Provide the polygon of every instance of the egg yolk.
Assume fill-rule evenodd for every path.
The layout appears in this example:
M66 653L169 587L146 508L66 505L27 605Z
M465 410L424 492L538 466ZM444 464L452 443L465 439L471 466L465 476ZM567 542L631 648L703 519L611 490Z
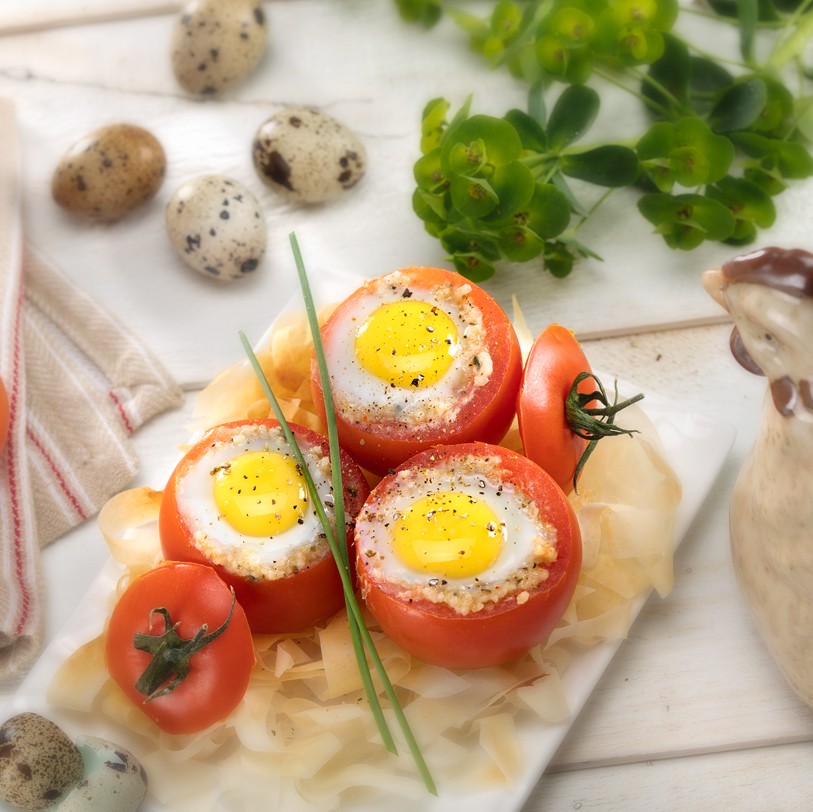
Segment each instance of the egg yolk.
M355 339L355 356L365 370L393 386L403 388L417 388L435 383L447 372L459 347L457 329L449 315L435 305L420 301L407 300L382 305L369 315L358 330Z
M284 532L303 520L308 503L306 482L293 458L276 452L254 451L238 455L227 464L218 467L212 472L214 476L214 500L221 515L235 530L249 536L271 536Z
M399 517L392 532L392 543L395 554L410 569L448 578L466 578L481 574L496 561L504 541L504 531L496 514L486 502L468 494L451 491L444 491L427 495L413 502Z

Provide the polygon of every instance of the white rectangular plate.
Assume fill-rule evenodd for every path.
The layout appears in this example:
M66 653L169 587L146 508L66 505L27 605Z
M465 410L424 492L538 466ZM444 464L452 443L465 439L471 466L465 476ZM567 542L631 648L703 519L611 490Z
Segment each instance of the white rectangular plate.
M709 492L733 444L735 431L732 425L683 410L655 395L647 394L643 408L658 430L666 459L681 481L683 493L676 517L676 544L680 543ZM562 725L526 724L520 727L521 747L527 758L520 779L512 785L465 795L455 794L455 803L469 812L519 812L622 641L612 640L588 648L575 650L572 661L562 680L573 713ZM57 668L74 649L100 632L103 625L107 597L115 583L116 569L109 565L103 571L60 633L46 649L15 695L3 710L0 720L25 710L38 712L63 725L69 733L100 735L116 740L116 736L104 730L104 719L92 730L72 731L72 723L46 702L47 688ZM380 809L384 803L389 812L446 812L450 800L442 794L437 799L429 796L418 806L414 800L397 797L382 799L368 805L342 806L344 812ZM143 812L169 812L148 798L142 808ZM637 615L646 600L644 595L633 608L633 616ZM0 800L0 810L11 810Z

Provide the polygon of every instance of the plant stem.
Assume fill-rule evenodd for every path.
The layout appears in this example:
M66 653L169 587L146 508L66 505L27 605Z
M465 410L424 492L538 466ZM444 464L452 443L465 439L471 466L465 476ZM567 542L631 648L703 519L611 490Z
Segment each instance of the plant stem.
M777 44L763 66L768 70L779 71L786 66L788 62L800 57L808 41L813 35L813 12L809 11L798 18L790 36L783 42Z

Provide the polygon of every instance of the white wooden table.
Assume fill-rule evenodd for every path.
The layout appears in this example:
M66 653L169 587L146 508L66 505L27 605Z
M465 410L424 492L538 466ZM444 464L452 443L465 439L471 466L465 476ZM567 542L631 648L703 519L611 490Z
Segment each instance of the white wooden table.
M412 264L443 264L443 255L410 211L411 171L416 156L421 108L433 96L443 95L458 106L473 89L475 110L499 114L524 103L524 88L502 73L488 72L449 25L428 33L404 25L386 0L274 0L266 5L270 26L269 50L258 72L224 99L201 101L186 96L175 83L169 61L169 35L177 4L155 0L4 0L0 5L0 94L15 100L23 135L25 232L31 243L144 337L188 393L184 410L163 414L138 431L134 439L143 467L135 483L161 488L183 438L195 390L240 356L237 331L259 337L296 284L286 235L295 229L313 278L324 268L372 276ZM667 599L651 598L526 805L524 811L705 809L803 810L813 802L813 713L789 691L755 633L731 572L727 525L728 500L737 471L754 438L764 383L737 366L727 351L729 326L699 284L699 274L732 254L721 245L686 254L666 250L620 194L585 235L606 261L585 261L563 282L529 268L501 276L486 286L506 307L516 292L535 332L553 319L578 331L594 367L620 375L702 414L721 416L736 426L738 436L723 471L677 554L675 587ZM281 202L259 182L251 165L250 146L255 129L270 114L288 103L316 104L359 133L369 152L369 173L355 192L337 205L305 210ZM50 198L50 176L61 154L79 137L101 125L125 120L146 126L163 142L169 161L166 181L152 205L114 226L82 225L58 209ZM250 186L265 210L270 240L267 258L258 273L238 285L218 286L179 265L163 232L163 205L185 178L213 171L228 174ZM54 638L108 556L92 520L44 550L48 641ZM762 242L813 248L810 232L813 183L800 183L781 198L778 223ZM0 688L0 706L17 688Z

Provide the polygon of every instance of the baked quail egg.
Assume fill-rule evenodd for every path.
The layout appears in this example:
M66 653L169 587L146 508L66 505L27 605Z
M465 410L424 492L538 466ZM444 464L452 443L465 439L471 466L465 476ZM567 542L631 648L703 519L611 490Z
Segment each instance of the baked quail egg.
M425 660L448 667L474 668L498 664L520 655L545 638L566 609L578 579L581 558L580 535L577 520L563 491L539 466L517 453L489 443L467 443L437 447L417 454L385 478L371 492L356 521L357 575L364 601L384 631L408 651Z
M333 615L344 603L341 581L303 470L286 439L281 427L273 420L249 420L215 426L182 458L169 480L163 496L160 513L160 535L166 559L211 564L234 590L254 632L300 631ZM332 476L327 438L294 424L290 425L330 521L334 522ZM348 527L352 531L354 517L369 490L364 474L347 455L342 456L342 475Z
M323 328L322 334L341 442L361 465L378 474L395 467L417 451L435 444L478 440L498 443L510 427L521 373L521 355L516 335L504 313L488 294L456 273L440 269L412 267L370 280L339 305ZM311 388L317 408L324 409L322 386L314 363Z

